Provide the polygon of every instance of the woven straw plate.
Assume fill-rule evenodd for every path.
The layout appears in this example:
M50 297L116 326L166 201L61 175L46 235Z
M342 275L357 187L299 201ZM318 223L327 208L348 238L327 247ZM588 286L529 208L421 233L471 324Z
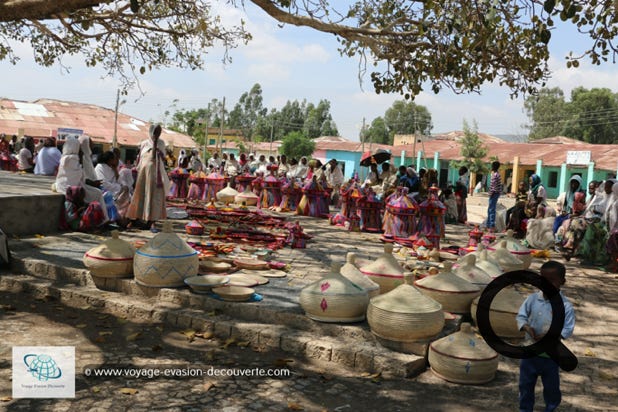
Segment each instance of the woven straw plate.
M269 279L263 276L261 276L261 272L258 274L252 271L244 270L240 270L230 275L232 279L238 278L237 279L245 278L249 280L252 280L256 283L253 285L263 285L269 283ZM235 284L234 281L230 283ZM239 285L242 286L244 285Z
M224 286L222 287L213 288L212 291L219 296L226 301L240 302L249 300L255 292L255 290L251 288L238 286Z
M213 275L205 275L203 276L195 276L184 279L185 284L186 284L191 288L193 292L198 293L208 293L211 289L215 287L219 287L226 284L230 281L229 277L225 276Z

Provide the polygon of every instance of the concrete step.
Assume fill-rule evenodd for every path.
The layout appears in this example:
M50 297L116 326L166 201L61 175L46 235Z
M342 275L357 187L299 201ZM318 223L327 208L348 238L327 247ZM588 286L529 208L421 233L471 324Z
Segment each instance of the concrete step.
M133 279L108 279L92 278L88 270L56 265L42 260L17 258L14 262L11 272L24 275L2 274L0 278L0 289L33 294L34 297L53 296L74 307L90 306L99 311L115 315L213 332L215 336L224 339L231 337L269 348L278 348L296 356L337 363L347 367L370 373L380 372L388 377L410 377L418 375L426 369L429 340L411 344L382 346L370 331L367 322L347 325L316 322L307 318L296 303L292 309L279 306L268 306L257 303L234 303L221 301L202 295L194 294L185 289L149 288L138 285ZM449 320L439 337L445 336L457 330L461 321L461 316ZM296 301L297 296L287 298ZM407 351L402 353L390 349Z

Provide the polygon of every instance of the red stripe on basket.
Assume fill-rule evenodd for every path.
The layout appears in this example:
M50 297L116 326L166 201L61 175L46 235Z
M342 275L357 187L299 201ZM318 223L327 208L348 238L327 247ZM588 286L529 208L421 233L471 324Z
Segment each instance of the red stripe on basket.
M404 277L403 273L402 275L393 275L381 274L373 273L361 270L362 273L369 276L383 277L392 278L402 278Z
M124 261L133 260L133 258L106 258L95 256L93 256L87 253L85 253L85 256L96 260L109 261Z

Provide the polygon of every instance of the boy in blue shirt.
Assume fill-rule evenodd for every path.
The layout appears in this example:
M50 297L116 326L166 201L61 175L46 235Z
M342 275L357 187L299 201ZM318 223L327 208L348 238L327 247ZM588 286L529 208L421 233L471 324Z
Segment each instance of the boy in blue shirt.
M535 357L521 360L519 384L519 408L521 412L533 412L535 399L535 389L537 378L541 377L543 385L543 394L546 406L545 411L554 411L561 402L561 396L558 364L545 353ZM527 344L531 344L541 339L549 330L552 320L552 310L550 301L543 292L539 292L529 295L520 308L516 318L519 329L525 331ZM565 282L566 267L557 261L549 261L541 266L540 274L559 290ZM561 333L561 339L567 339L572 335L575 322L574 310L572 305L561 292L559 292L564 304L565 312L564 324Z

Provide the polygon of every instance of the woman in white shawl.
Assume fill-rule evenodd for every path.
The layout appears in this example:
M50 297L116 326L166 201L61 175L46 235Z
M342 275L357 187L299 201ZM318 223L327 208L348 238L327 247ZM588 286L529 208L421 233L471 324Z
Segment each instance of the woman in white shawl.
M614 183L611 179L604 182L601 182L597 188L594 196L590 201L587 206L584 216L588 224L583 238L579 248L579 253L583 264L596 265L602 265L607 263L607 255L605 252L605 247L608 235L606 224L604 220L608 201L610 199Z
M160 125L151 125L149 132L150 139L142 141L140 145L138 164L138 174L134 192L131 202L126 215L129 219L140 219L148 224L152 231L156 231L155 222L157 220L166 218L166 210L165 197L169 190L169 182L167 174L165 170L165 142L160 139L162 129Z
M86 135L82 135L78 139L83 156L81 160L83 168L85 178L94 181L98 180L94 167L92 160L92 145L90 137Z
M63 148L63 154L61 158L55 183L55 191L59 193L65 194L67 190L71 186L80 186L84 188L85 192L85 201L88 202L96 201L100 203L106 221L110 220L105 206L105 202L102 191L93 186L86 184L86 177L79 158L80 142L76 139L71 138L66 141Z
M606 250L609 255L609 259L608 270L612 272L618 272L618 182L614 181L612 188L612 193L609 198L605 214L605 220L607 224L609 235L606 245Z

